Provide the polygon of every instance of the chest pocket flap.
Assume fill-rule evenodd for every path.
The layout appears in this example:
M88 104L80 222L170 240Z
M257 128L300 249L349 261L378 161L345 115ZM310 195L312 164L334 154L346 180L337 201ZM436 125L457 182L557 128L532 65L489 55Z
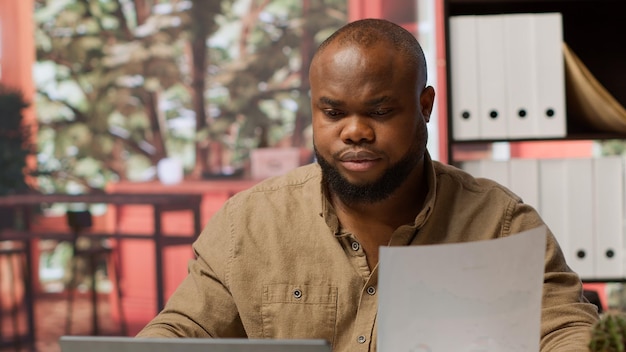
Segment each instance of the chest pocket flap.
M283 284L264 285L262 306L263 332L265 338L284 339L301 339L305 338L324 339L332 343L334 338L337 316L337 287L327 286Z

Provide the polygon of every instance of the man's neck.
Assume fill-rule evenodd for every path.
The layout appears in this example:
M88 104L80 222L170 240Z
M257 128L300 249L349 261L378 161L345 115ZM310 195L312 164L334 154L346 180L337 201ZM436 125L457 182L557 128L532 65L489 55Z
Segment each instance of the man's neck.
M331 199L337 214L342 229L353 234L357 238L366 254L366 260L371 271L378 265L379 246L387 246L397 228L403 225L412 224L423 206L427 190L427 184L423 164L412 172L402 185L388 198L380 202L372 203L347 204L335 195L331 195Z

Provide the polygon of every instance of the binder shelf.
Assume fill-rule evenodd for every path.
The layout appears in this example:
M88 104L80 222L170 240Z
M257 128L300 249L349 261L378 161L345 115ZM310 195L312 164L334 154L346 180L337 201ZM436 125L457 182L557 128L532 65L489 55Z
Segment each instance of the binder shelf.
M474 143L485 144L500 141L579 140L626 139L626 46L622 35L626 32L626 0L444 0L445 8L448 102L448 161L455 164L454 145Z
M501 142L553 141L626 139L626 0L444 0L448 123L447 142L448 163L456 165L477 176L491 178L510 188L538 210L557 236L568 236L559 238L568 261L586 282L626 282L626 158L610 157L587 159L510 159L505 162L485 159L485 151Z

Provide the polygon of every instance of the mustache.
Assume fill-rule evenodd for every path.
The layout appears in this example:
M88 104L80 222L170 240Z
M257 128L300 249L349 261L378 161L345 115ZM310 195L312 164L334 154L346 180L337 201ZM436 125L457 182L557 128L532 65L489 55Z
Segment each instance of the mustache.
M376 160L382 157L383 153L379 151L372 148L365 148L361 147L357 149L351 148L347 148L337 152L333 154L333 158L342 161L363 161Z

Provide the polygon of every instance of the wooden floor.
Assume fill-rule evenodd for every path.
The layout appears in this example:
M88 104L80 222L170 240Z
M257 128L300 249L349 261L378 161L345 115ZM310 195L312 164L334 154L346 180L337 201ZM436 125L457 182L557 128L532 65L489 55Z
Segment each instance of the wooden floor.
M2 311L0 339L3 343L0 351L26 351L49 352L59 352L58 338L66 334L65 330L67 311L67 299L59 295L47 295L36 298L35 310L36 340L33 346L25 346L21 344L7 344L7 340L12 340L14 323L10 312ZM88 296L79 296L76 300L73 310L73 321L71 335L93 335L91 323L91 306ZM122 335L119 322L112 320L108 299L104 298L99 300L98 308L99 314L100 335ZM26 326L23 309L18 313L18 330L24 333ZM129 327L127 331L137 331L138 327Z

